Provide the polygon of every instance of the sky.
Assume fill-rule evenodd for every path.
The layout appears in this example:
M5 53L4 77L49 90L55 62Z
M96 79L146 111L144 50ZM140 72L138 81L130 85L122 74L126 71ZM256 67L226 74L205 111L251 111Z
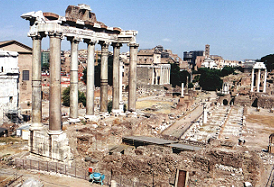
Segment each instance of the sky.
M11 40L16 40L28 46L32 47L32 40L27 35L29 28L29 22L19 17L24 13L35 11L52 12L65 17L65 11L68 5L88 4L96 15L97 20L111 27L119 27L125 30L134 30L138 31L137 40L139 44L139 49L147 49L152 48L158 45L162 45L165 49L169 49L181 57L184 51L200 50L204 50L206 44L210 44L210 54L222 56L226 60L260 59L263 56L274 53L274 4L273 0L84 0L80 1L70 0L26 0L22 1L16 0L0 0L0 41ZM68 41L62 40L62 49L66 50L70 49L70 45ZM43 39L42 44L42 49L47 49L49 45L48 39ZM78 49L85 49L86 45L81 43ZM128 47L125 44L121 51L127 51ZM100 45L96 45L96 49L100 49Z

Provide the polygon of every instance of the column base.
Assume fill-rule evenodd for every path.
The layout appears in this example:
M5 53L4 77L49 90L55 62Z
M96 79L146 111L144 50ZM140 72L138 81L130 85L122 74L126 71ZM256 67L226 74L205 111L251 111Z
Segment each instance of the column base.
M98 117L94 115L85 115L85 119L87 119L93 121L97 121L98 119Z
M112 113L115 117L116 116L120 115L121 111L120 109L112 109Z
M80 119L78 118L68 118L68 120L70 124L73 123L79 123L80 121Z
M121 102L120 101L119 106L120 113L124 113L124 104L125 103Z
M35 154L38 155L57 160L62 161L71 161L73 158L73 156L70 149L69 142L68 137L67 139L66 133L60 130L49 130L45 128L43 128L39 131L35 131L32 139L33 143L29 142L32 146L30 151Z
M51 135L59 135L63 133L63 131L61 130L48 130L48 134Z
M136 112L126 111L126 116L129 117L137 117L137 113Z
M43 124L41 123L33 123L30 125L30 129L28 130L32 131L41 130L43 128Z

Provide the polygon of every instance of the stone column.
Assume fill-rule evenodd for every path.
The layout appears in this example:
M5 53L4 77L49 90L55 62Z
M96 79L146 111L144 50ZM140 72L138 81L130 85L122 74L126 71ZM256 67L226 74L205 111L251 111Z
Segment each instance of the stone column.
M109 43L107 43L102 41L98 43L101 45L101 67L100 84L100 112L105 113L107 113L108 95L108 51Z
M123 75L122 77L123 69L123 62L118 62L120 63L119 70L119 105L120 113L123 113L124 111L124 103L122 99L122 83Z
M74 37L68 37L68 39L71 43L71 56L70 75L70 116L69 114L70 118L69 121L72 123L80 122L79 118L78 117L78 49L79 39Z
M33 42L32 61L32 123L30 128L31 130L40 129L42 126L42 100L41 89L42 91L41 84L41 43L42 37L41 35L37 35L32 37Z
M188 94L188 77L187 75L186 88L186 94Z
M163 85L163 70L161 65L160 67L160 80L159 85Z
M267 67L265 70L264 83L263 91L265 94L266 90L266 86L267 72Z
M204 124L207 123L207 110L206 105L204 105L203 110L203 122Z
M253 92L254 82L254 68L252 68L252 74L251 87L251 92Z
M170 85L170 71L171 67L169 65L168 72L168 81Z
M84 40L87 44L88 51L87 64L87 83L86 100L86 114L85 118L93 118L94 116L94 78L95 80L94 73L94 62L95 48L95 44L96 42L89 40Z
M184 83L181 83L181 97L184 97Z
M257 76L258 74L257 81L257 92L260 92L260 80L261 72L261 68L260 70L259 68L258 72Z
M49 109L49 134L62 134L61 119L61 71L60 73L61 65L61 37L62 37L61 33L49 33L50 41L50 88Z
M119 62L120 47L123 45L120 43L114 43L112 44L113 48L113 82L112 99L112 112L115 116L116 115L120 113L119 106L119 74L120 60Z
M136 108L136 84L137 60L137 56L139 44L133 43L128 44L128 45L130 48L130 52L129 77L129 83L128 100L128 110L132 112L135 112Z
M154 70L155 72L154 67L155 66L151 65L152 67L151 66L152 72L151 70L152 74L152 78L151 81L152 79L151 85L154 85Z

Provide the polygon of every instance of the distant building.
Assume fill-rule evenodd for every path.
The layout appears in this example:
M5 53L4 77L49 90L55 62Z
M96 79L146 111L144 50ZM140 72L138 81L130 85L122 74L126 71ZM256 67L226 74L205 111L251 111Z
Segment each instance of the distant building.
M187 61L189 65L190 64L192 67L193 68L194 68L196 64L196 58L199 56L204 56L204 51L200 50L201 51L186 51L182 54L184 54L183 60Z
M248 59L244 60L243 66L244 70L244 72L251 72L253 67L256 63L256 61L251 59Z
M218 55L210 55L210 45L206 44L208 45L205 45L205 51L203 55L202 52L204 51L194 51L184 52L184 60L187 60L190 65L191 63L192 68L195 70L197 70L199 68L221 69L222 69L226 66L231 67L243 66L241 61L233 60L224 60L223 57L222 57Z
M205 57L209 57L210 55L210 45L206 44L208 45L205 45Z
M19 106L24 113L24 110L29 110L31 109L32 95L32 87L31 83L32 77L32 48L29 47L19 42L14 40L9 40L11 41L6 41L0 42L0 49L7 51L13 51L18 53L18 65L20 74L19 79Z
M209 57L207 59L206 57L204 61L201 65L202 68L217 69L217 65L214 60Z
M187 62L182 60L177 54L173 54L171 50L167 50L162 47L164 46L159 45L154 48L150 49L142 49L138 51L137 62L137 85L161 85L170 84L170 68L171 68L170 64L176 63L177 64L183 69L188 69L188 67ZM129 56L125 53L124 53L120 55L124 63L123 84L127 86L128 78L127 80L129 69Z
M18 101L19 97L18 86L19 77L18 58L18 53L16 52L6 51L0 50L0 83L1 87L0 92L0 124L3 124L4 113L7 113L12 110L18 110Z

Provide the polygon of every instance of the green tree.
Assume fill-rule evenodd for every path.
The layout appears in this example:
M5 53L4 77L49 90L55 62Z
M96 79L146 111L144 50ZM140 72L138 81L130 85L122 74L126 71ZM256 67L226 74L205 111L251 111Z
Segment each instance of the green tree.
M188 71L182 70L184 71L180 71L180 68L178 64L172 63L174 64L170 64L171 66L170 78L170 82L174 88L176 85L181 86L181 83L185 83L185 85L187 81L187 77L188 77L190 81L190 73L189 75Z
M107 109L107 110L110 114L112 110L112 100L108 102Z
M222 77L226 76L230 74L233 74L234 72L234 68L226 66L221 70L221 75Z
M70 104L70 87L68 87L62 92L62 96L63 104L64 106L68 106L69 108ZM86 105L86 97L84 93L79 91L78 89L78 103L82 103L85 107Z
M196 75L193 80L192 82L195 82L193 83L199 82L200 78L200 75Z
M44 71L49 70L49 68L50 64L48 63L43 63L42 66L42 70Z
M273 70L274 68L274 54L271 54L267 55L261 58L260 61L265 63L267 68L267 72L268 70L269 72Z
M201 74L200 77L199 84L202 88L204 90L210 91L214 91L221 88L222 86L222 80L220 78L220 74L221 74L220 70L210 69L204 68L200 68L198 71L199 74Z

